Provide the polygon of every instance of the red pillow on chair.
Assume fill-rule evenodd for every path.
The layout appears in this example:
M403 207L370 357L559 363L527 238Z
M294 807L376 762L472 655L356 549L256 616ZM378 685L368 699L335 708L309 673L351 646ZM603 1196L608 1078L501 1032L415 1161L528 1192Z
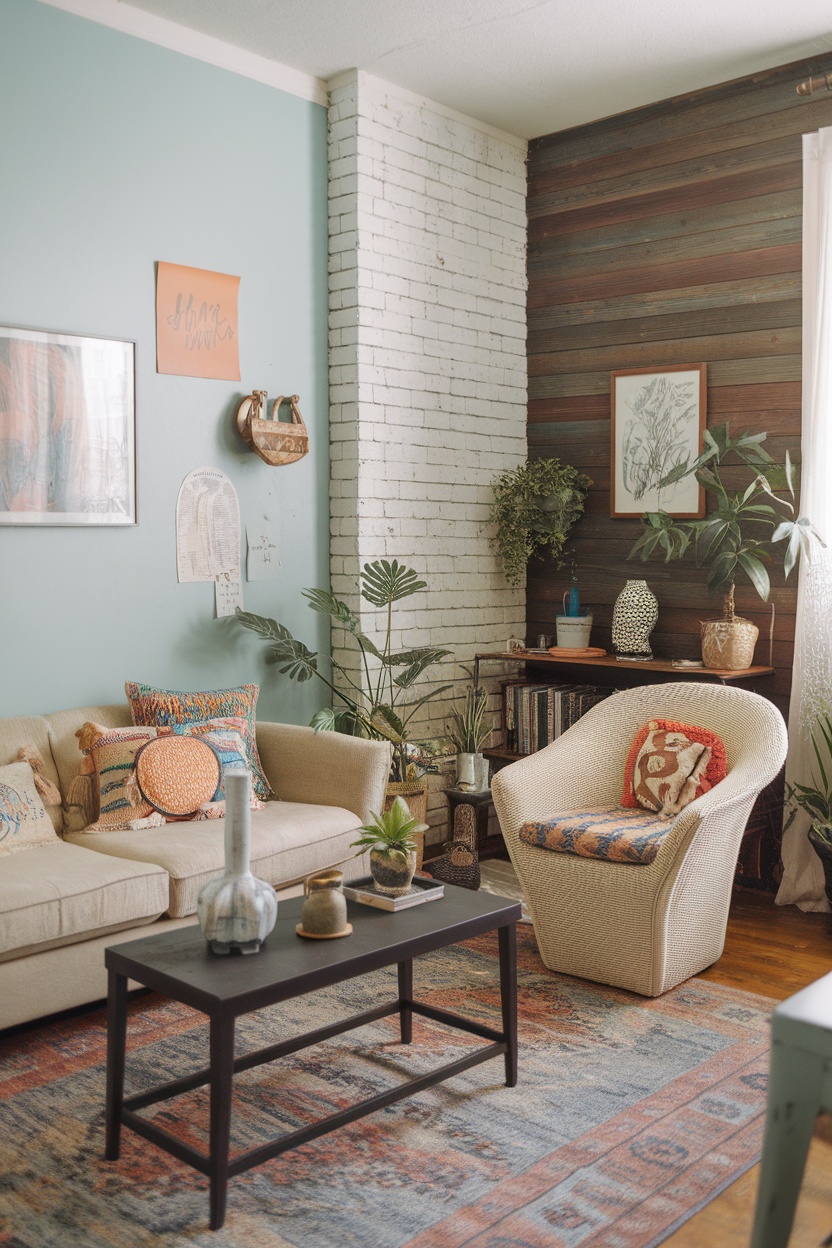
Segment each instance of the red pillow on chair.
M728 768L725 745L717 733L712 730L703 727L665 719L655 719L645 724L638 730L630 748L625 764L621 806L634 808L639 805L634 793L634 775L636 760L651 730L655 728L665 731L684 733L690 741L699 743L711 749L711 759L696 790L695 797L701 796L726 777Z

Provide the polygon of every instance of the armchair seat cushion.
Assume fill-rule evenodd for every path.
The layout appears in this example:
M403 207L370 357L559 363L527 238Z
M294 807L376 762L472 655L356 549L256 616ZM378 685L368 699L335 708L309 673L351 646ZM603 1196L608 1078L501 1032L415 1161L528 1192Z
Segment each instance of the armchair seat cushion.
M665 819L641 808L631 809L607 805L582 810L557 813L544 820L526 822L519 829L519 839L526 844L557 852L619 863L647 865L654 860L661 844L672 828L674 821Z

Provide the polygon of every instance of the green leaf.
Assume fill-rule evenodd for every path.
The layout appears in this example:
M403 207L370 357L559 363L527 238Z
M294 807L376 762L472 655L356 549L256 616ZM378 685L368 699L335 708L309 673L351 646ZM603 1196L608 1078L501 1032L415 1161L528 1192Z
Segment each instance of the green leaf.
M403 744L405 737L405 728L403 722L392 708L383 704L374 705L369 718L371 726L386 739L397 745Z
M386 607L427 588L427 583L418 579L415 569L405 567L397 561L377 560L372 563L365 564L361 576L363 597L372 604L379 607Z
M280 672L301 683L305 682L318 674L317 659L317 652L312 652L301 642L293 638L285 629L287 635L271 646L267 654L267 662L277 665Z
M770 592L770 582L768 572L758 558L744 550L740 550L736 556L738 564L748 576L761 599L767 602Z
M238 607L234 610L236 617L243 626L266 640L281 640L290 635L285 627L274 620L270 618L247 612Z
M315 713L310 721L310 725L316 732L325 731L336 731L336 726L335 722L336 718L335 713L331 708L323 708Z
M344 602L336 598L329 592L318 589L307 589L302 591L310 606L314 610L321 613L330 615L333 619L351 632L355 632L358 627L358 621L354 614Z
M708 589L726 592L734 581L737 562L737 555L732 551L723 551L717 556L712 565L711 572L708 582Z
M394 684L401 689L409 688L423 671L450 653L450 651L437 649L427 651L415 660L405 671L394 678Z

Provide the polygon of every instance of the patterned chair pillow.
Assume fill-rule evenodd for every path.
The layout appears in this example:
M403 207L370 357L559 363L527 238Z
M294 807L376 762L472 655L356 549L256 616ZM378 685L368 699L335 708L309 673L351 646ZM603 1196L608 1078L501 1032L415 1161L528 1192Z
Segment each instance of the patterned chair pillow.
M691 741L683 732L655 727L650 731L636 759L633 777L633 791L639 805L658 814L665 819L677 814L695 798L698 787L710 760L710 748L699 742Z
M602 806L583 810L555 814L544 820L528 822L520 827L519 838L526 844L561 853L619 863L646 865L654 860L662 843L673 825L642 809L626 810L616 806Z
M251 771L254 792L258 798L265 800L270 796L271 789L262 767L255 740L255 711L259 688L255 683L229 689L188 693L165 690L133 682L126 682L125 689L135 725L163 727L201 723L209 720L233 718L244 721L241 732L245 746L248 767Z
M674 733L682 733L690 742L699 742L711 751L704 773L700 773L693 797L697 799L726 777L728 771L725 745L717 733L710 729L697 725L692 725L666 719L658 718L643 725L635 735L624 767L624 782L621 805L628 808L636 808L641 804L635 795L634 782L636 761L651 731L658 729Z
M0 856L59 841L52 822L45 808L43 799L37 789L33 769L28 761L20 761L0 767Z

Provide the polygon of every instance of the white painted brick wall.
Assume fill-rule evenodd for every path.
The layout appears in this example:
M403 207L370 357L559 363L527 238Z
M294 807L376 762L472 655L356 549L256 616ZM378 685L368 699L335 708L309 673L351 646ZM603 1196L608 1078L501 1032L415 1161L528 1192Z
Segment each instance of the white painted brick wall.
M429 587L396 612L397 646L440 645L453 650L453 656L425 674L418 691L451 681L462 691L461 666L478 649L502 648L508 635L524 635L524 590L508 588L492 553L486 521L493 477L526 457L525 257L526 253L526 145L355 70L331 83L329 118L331 573L333 592L361 613L364 631L376 638L382 623L379 613L358 598L360 566L376 558L394 559L414 567ZM428 704L417 725L425 737L443 735L451 697ZM431 824L444 826L444 804L438 795L448 777L432 786ZM333 656L354 670L354 652L335 631Z

